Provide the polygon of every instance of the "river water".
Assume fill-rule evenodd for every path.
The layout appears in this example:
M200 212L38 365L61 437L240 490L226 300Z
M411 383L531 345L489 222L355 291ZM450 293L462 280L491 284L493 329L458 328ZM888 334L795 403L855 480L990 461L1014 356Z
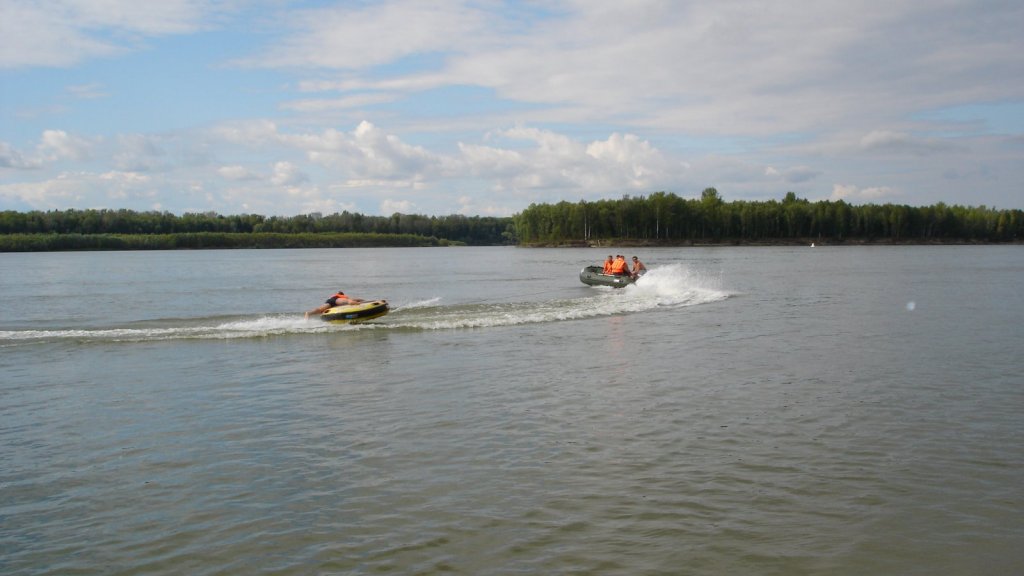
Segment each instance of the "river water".
M459 248L0 254L0 570L4 574L611 574L615 575L704 574L1021 574L1024 560L1024 247L662 248L637 252L651 271L635 285L618 291L580 284L579 269L602 261L608 249ZM393 312L366 325L338 326L301 318L338 288L362 298L387 298Z

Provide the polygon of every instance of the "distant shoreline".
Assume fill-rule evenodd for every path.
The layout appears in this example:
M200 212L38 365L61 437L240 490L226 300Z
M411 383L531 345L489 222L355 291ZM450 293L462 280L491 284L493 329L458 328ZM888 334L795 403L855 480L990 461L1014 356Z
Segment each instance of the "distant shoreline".
M661 248L676 247L680 248L693 247L783 247L798 246L831 247L854 246L963 246L974 245L983 246L1006 245L1024 245L1024 240L1001 241L917 239L903 240L879 239L808 239L785 239L752 241L744 240L699 240L677 241L621 240L551 243L528 243L518 244L522 247L545 248Z
M413 247L458 245L462 243L432 237L409 234L356 233L268 233L246 232L240 233L198 232L194 233L149 234L14 234L0 235L0 252L107 251L160 250L229 249L322 248L393 247Z
M470 244L441 238L404 234L321 233L190 233L168 234L52 234L14 234L0 235L0 252L128 251L153 250L243 249L357 248L395 248L465 246ZM1000 241L929 239L910 239L902 240L849 238L841 240L822 238L799 238L795 239L731 240L663 240L609 239L562 242L540 242L509 244L472 244L474 246L513 246L525 248L602 248L615 249L727 247L776 247L809 246L822 247L853 246L940 246L963 245L1023 245L1023 240Z

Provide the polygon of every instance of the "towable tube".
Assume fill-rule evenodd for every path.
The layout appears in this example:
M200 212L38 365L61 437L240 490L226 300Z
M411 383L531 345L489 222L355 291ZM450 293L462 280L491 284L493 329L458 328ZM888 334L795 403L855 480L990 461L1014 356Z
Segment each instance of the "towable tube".
M383 316L389 312L389 306L386 300L375 300L352 305L335 306L324 311L320 316L323 321L334 323L354 323L369 320Z

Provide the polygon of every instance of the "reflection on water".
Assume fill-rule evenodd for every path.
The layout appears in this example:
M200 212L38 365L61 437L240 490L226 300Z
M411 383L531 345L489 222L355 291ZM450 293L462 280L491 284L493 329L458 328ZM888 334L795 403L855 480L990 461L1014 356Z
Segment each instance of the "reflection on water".
M641 255L652 271L634 286L620 290L585 287L574 276L593 251L466 250L390 251L357 291L390 299L394 312L363 327L303 321L301 311L320 294L306 285L338 259L338 251L262 251L174 253L167 262L93 254L60 255L62 268L106 268L108 284L97 280L79 318L21 309L18 279L0 279L0 303L13 313L0 319L0 566L6 574L422 573L771 574L1013 573L1023 564L1019 507L1024 447L1005 439L1021 437L1018 328L1024 319L1019 249L789 249L653 250ZM252 284L242 271L257 269L269 280L256 294L293 298L248 315L218 286ZM149 268L191 270L178 281L146 286L146 296L124 288L135 277L149 277ZM403 266L429 271L433 260L457 266L456 272L401 283ZM533 270L526 278L499 280L510 267ZM31 258L7 269L32 275ZM149 314L152 301L174 304Z

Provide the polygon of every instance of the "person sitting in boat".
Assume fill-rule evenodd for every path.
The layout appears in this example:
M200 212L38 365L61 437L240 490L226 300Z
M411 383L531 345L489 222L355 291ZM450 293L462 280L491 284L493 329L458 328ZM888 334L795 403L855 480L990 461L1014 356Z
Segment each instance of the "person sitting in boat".
M614 261L612 254L608 256L603 265L603 274L611 274Z
M343 291L340 290L325 301L325 303L315 309L305 313L305 318L309 318L311 315L320 314L333 307L338 306L342 306L358 304L364 302L365 300L345 295Z
M645 265L634 255L632 258L632 263L631 276L635 279L644 274L647 270Z
M629 275L630 273L628 265L625 260L624 256L620 254L616 256L615 260L613 261L611 269L610 274L615 275Z

